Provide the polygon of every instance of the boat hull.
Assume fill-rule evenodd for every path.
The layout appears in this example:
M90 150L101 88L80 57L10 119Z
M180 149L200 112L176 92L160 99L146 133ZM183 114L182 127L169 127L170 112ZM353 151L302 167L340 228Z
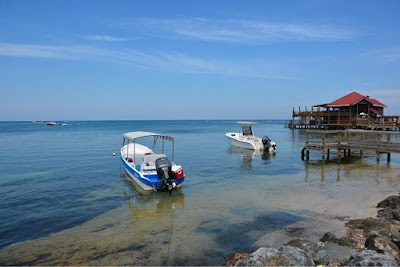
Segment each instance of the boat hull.
M230 142L231 144L231 145L247 149L256 150L263 150L262 142L261 144L256 144L256 142L248 140L243 140L239 138L239 133L227 133L226 136Z
M137 183L143 190L148 191L156 190L160 190L160 187L159 178L157 174L144 174L132 167L134 166L129 165L127 161L121 156L121 160L124 165L126 173L128 174L129 178ZM171 183L175 183L177 188L181 187L185 177L183 176L182 178L178 179L171 179Z

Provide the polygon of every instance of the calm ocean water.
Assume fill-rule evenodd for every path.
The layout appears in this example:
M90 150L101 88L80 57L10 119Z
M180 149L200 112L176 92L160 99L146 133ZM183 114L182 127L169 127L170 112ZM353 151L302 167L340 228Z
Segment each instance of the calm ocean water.
M305 210L288 210L277 203L286 197L312 188L333 194L339 198L348 198L354 190L378 186L382 183L377 178L377 172L400 168L399 155L392 155L391 165L387 165L384 158L378 165L373 155L362 160L353 158L338 164L334 162L322 164L318 153L312 153L309 164L301 160L300 151L304 144L305 134L304 130L291 130L284 127L284 121L262 121L254 127L255 135L260 137L267 135L278 144L276 155L256 153L231 147L225 136L225 132L236 132L240 127L233 121L66 121L63 126L48 126L44 123L18 122L1 122L0 128L0 248L19 242L43 237L80 225L121 206L131 208L133 215L132 220L148 215L148 207L156 204L157 212L176 209L180 224L188 226L187 234L195 234L224 249L207 255L214 259L205 263L221 264L231 252L246 251L252 248L260 232L272 231L302 220L311 215ZM118 156L122 141L122 134L131 131L150 131L175 137L175 153L176 163L182 165L186 176L182 189L171 193L155 193L145 194L126 179ZM183 260L175 263L194 263ZM153 234L152 239L160 238Z

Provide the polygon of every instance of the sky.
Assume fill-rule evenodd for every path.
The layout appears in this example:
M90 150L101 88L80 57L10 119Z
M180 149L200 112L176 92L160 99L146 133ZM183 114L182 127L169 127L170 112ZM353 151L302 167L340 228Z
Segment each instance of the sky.
M63 0L40 1L0 0L0 121L61 120L138 120L289 119L293 107L309 108L313 105L331 102L353 91L375 98L389 107L385 109L385 115L400 115L400 1L355 1L306 0L302 1L288 1L184 0L141 1Z

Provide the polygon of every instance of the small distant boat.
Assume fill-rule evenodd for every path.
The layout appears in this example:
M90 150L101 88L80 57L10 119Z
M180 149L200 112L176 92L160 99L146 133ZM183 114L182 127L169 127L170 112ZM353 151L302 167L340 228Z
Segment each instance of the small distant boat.
M241 125L241 133L226 133L226 137L227 137L231 144L231 145L247 149L258 150L267 150L272 153L275 153L276 149L276 144L269 139L268 136L264 136L262 139L257 137L253 135L252 125L259 124L255 122L242 121L236 122Z
M168 191L180 187L184 181L184 173L181 166L174 163L174 138L172 137L149 132L131 132L123 134L123 145L120 151L122 162L129 177L142 187L145 191L158 190ZM158 139L162 139L162 154L155 154L152 149L137 143L137 139L146 137L154 137L154 148ZM164 141L166 140L172 142L172 165L164 153Z
M31 121L34 123L43 123L43 121Z
M52 126L63 125L61 123L51 122L47 122L47 125Z

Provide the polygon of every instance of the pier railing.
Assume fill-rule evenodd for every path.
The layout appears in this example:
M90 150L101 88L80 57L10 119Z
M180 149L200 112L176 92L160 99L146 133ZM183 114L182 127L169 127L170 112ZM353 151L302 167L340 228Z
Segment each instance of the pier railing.
M400 132L394 131L373 131L349 129L345 130L319 131L321 130L306 131L306 143L302 151L302 160L305 156L309 160L309 151L312 150L322 151L322 159L325 160L326 151L329 159L331 149L337 150L339 159L341 158L342 154L346 155L351 155L352 150L358 152L362 158L363 151L372 151L376 153L377 160L379 160L381 154L386 152L388 161L390 161L390 153L400 153Z

